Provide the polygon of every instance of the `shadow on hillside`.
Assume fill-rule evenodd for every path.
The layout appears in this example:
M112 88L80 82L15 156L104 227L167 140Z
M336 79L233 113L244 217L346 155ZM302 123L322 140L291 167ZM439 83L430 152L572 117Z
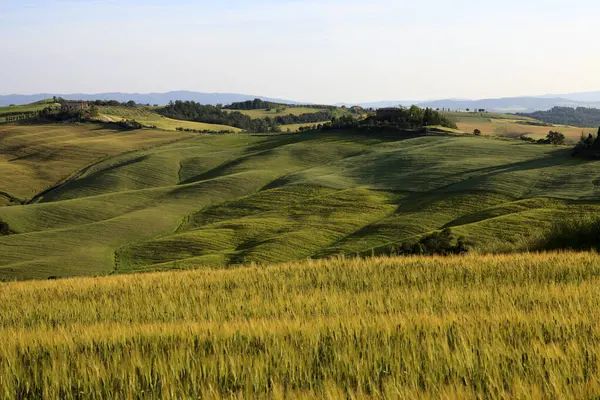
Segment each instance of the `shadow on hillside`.
M37 195L34 199L40 199L42 203L50 202L57 198L59 198L61 194L67 191L87 185L93 186L94 182L108 172L114 171L127 166L137 164L144 161L150 157L144 155L138 157L123 161L94 172L86 176L83 176L93 165L81 171L75 176L68 180Z

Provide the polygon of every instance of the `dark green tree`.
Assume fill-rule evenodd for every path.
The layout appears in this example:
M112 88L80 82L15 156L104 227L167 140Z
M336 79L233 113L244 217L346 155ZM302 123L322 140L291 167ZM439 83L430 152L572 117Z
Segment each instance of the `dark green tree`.
M561 133L556 131L550 131L546 137L546 139L550 144L557 145L563 145L565 142L565 138L564 134Z

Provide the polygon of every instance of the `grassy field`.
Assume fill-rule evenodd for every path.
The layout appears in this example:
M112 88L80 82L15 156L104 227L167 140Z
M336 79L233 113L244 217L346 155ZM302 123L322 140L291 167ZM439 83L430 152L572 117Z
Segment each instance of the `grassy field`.
M593 162L572 158L570 148L530 144L522 141L470 136L431 136L408 139L341 132L324 132L274 136L250 135L188 135L186 140L166 145L160 141L177 138L173 132L142 130L97 139L112 152L128 152L98 160L99 153L67 166L62 173L46 177L38 187L50 187L68 175L75 178L38 198L34 205L0 207L0 218L17 234L0 237L0 279L9 280L207 267L230 267L247 263L269 264L313 257L382 253L436 230L448 227L466 238L473 252L524 251L558 219L600 212L600 173ZM51 160L65 161L64 149L57 148L47 156L25 157L42 172ZM9 172L1 189L13 194L22 188ZM146 150L128 151L153 139ZM24 143L13 148L36 149L38 145ZM16 126L22 139L29 128ZM94 163L78 174L73 169ZM49 135L38 126L40 138ZM52 126L57 132L67 127ZM20 197L30 197L33 189ZM90 129L88 136L100 133Z
M445 113L457 123L458 129L467 133L473 133L474 129L479 129L483 135L511 137L517 138L523 135L538 139L544 138L550 130L562 132L565 135L569 143L576 143L580 138L583 133L586 137L590 133L596 135L598 128L584 128L560 125L546 126L537 126L526 124L526 122L536 122L530 118L513 115L490 113L479 114L475 113Z
M597 398L600 393L600 330L596 322L600 317L600 255L589 253L414 258L338 259L301 262L269 267L247 266L232 270L208 270L22 283L0 283L0 398L44 398L316 398Z
M155 126L160 129L169 130L175 130L180 127L188 129L201 130L240 132L241 129L229 126L178 120L171 119L158 114L150 108L108 107L99 107L99 111L103 119L107 121L119 121L123 119L134 119L143 124L149 126Z

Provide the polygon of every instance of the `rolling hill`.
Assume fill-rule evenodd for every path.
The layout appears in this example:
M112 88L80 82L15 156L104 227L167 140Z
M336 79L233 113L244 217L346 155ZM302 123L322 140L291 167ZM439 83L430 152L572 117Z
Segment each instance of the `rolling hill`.
M57 124L24 123L0 125L0 204L10 201L21 203L29 201L38 194L49 188L66 181L95 163L116 155L141 149L163 143L167 143L191 137L191 135L183 132L168 132L157 130L149 130L134 132L125 131L97 124Z
M571 158L569 148L530 144L519 141L457 135L405 138L395 135L373 135L348 132L316 132L288 135L195 135L153 130L104 132L103 128L88 125L66 128L60 125L9 125L2 127L5 137L20 141L8 143L3 168L28 171L29 190L5 177L1 189L30 204L0 207L0 217L16 234L0 237L0 278L5 280L103 274L209 266L224 267L248 263L266 264L312 257L381 253L433 231L448 227L466 238L474 251L526 250L533 239L559 219L600 211L600 190L593 162ZM69 153L58 144L62 129L69 147L81 141L84 151L67 147L75 156L73 161L60 155ZM45 168L59 161L62 168ZM41 175L46 170L59 171L53 175Z
M522 136L530 137L534 139L541 139L545 137L550 130L558 131L564 134L568 143L573 144L579 140L583 134L586 138L590 134L595 135L599 129L594 127L588 127L584 128L576 126L549 123L531 118L537 114L523 115L488 113L446 112L443 114L455 121L458 129L465 133L473 133L475 129L480 130L483 135L496 136L510 138L518 138Z

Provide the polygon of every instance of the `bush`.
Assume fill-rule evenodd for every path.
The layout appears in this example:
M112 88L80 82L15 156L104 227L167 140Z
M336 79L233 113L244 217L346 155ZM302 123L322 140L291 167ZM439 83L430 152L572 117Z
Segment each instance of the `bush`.
M135 120L127 120L125 119L116 123L121 127L125 129L131 130L142 129L144 126L139 122Z
M555 222L552 228L533 246L539 250L600 250L600 217L590 215L586 215Z
M519 138L524 141L532 143L536 143L539 142L535 139L531 137L525 135L521 135Z
M0 236L3 236L8 235L13 233L10 229L9 225L5 222L1 220L0 221Z
M396 255L440 255L463 254L469 252L464 237L455 238L450 228L446 228L446 229L432 233L423 237L417 242L403 242L399 248L391 247L389 253Z
M556 145L563 145L565 142L566 137L562 133L554 131L550 131L546 137L546 141L551 144Z
M222 130L218 131L212 130L200 130L188 128L178 127L175 130L180 131L193 133L214 134L226 134L235 133L234 131L228 130Z

